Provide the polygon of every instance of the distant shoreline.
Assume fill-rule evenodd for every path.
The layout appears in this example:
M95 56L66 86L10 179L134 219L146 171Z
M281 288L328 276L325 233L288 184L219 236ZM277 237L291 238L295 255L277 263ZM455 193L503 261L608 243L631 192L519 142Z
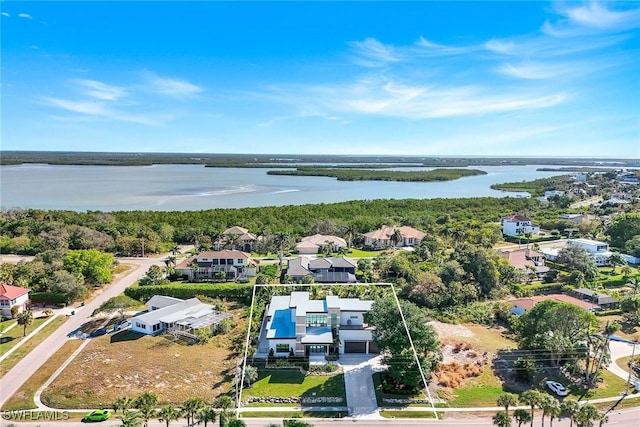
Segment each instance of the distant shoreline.
M264 168L280 168L285 167L296 168L300 166L324 168L328 167L346 168L419 167L462 167L548 165L558 166L567 171L572 168L577 171L582 167L609 168L619 168L640 167L640 159L626 158L570 158L548 157L453 157L441 156L345 155L247 154L167 153L124 153L52 151L48 152L34 151L0 151L0 165L4 166L36 163L52 165L105 166L150 166L156 164L198 164L209 167Z

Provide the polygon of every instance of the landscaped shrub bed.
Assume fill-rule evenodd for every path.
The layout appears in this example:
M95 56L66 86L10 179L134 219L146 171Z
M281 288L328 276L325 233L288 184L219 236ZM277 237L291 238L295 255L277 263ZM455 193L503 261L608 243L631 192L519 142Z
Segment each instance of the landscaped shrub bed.
M252 292L252 285L232 283L228 284L200 283L194 284L179 284L136 286L135 285L125 289L125 295L140 301L146 301L155 295L163 295L183 299L187 299L192 298L198 295L204 295L213 298L228 298L249 300Z
M381 377L381 383L383 392L390 394L403 395L415 395L420 393L420 389L416 387L410 387L397 381L389 375L383 373Z

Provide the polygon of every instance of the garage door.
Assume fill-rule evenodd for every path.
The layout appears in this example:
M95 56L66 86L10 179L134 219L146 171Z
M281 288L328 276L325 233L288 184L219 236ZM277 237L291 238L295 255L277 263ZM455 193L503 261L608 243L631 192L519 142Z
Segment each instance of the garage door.
M370 341L369 344L369 353L375 353L375 354L379 353L379 351L378 347L376 343L372 341Z
M366 342L345 341L344 350L345 353L366 353Z

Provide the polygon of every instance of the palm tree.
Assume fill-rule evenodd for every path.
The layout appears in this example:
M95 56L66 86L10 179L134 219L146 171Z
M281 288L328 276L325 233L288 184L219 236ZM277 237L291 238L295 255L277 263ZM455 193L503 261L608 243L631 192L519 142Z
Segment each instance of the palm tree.
M274 242L278 248L279 270L282 271L282 266L284 255L284 248L289 241L290 235L286 232L277 232L274 237Z
M198 424L203 423L204 423L204 427L207 427L209 421L210 422L215 422L217 415L217 414L213 408L209 407L205 407L199 411L196 415L195 418L198 422Z
M29 310L25 310L17 314L17 324L23 326L23 337L27 336L26 335L26 331L27 327L31 325L33 322L33 313Z
M141 414L137 411L125 411L121 418L121 427L141 427L143 423Z
M402 233L399 228L394 228L393 234L390 237L390 241L393 247L397 246L399 242L403 241L403 237Z
M228 422L227 427L247 427L245 422L243 420L237 419L233 419Z
M640 279L634 277L627 280L627 284L631 289L634 295L640 294Z
M550 427L553 427L553 420L561 415L561 408L560 403L557 399L553 399L553 403L548 407L547 408L547 412L549 416L550 420Z
M573 426L574 417L578 410L579 410L580 406L578 402L572 399L566 399L560 404L561 412L569 415L570 421L570 427L574 427Z
M523 409L516 409L513 414L514 417L519 427L524 423L527 423L531 421L531 416L529 412L527 410Z
M609 344L611 336L620 329L620 324L616 322L610 323L607 321L603 332L605 339L600 355L597 366L595 370L594 374L589 381L591 385L595 384L595 381L597 377L603 361L604 357L609 351Z
M511 427L511 418L504 412L498 412L492 417L493 424L499 427Z
M521 402L530 406L531 423L531 427L533 426L534 414L534 410L539 404L544 394L537 390L527 390L521 394L519 398L520 402Z
M155 407L158 402L158 397L155 393L146 391L140 395L136 398L134 406L139 410L140 415L144 421L144 427L148 427L148 420L156 415Z
M176 243L174 243L170 250L173 256L176 257L178 253L181 253L179 245Z
M552 413L559 412L559 402L553 396L546 394L548 395L543 395L538 404L542 410L542 427L544 427L544 420L546 416L551 416Z
M121 396L114 401L112 405L112 408L116 414L119 411L126 412L134 406L134 401L128 397L126 396Z
M196 281L197 273L199 266L196 260L195 259L188 264L190 265L188 265L191 270L191 279L192 281Z
M170 405L166 405L159 410L157 414L159 421L165 423L167 427L169 427L170 422L178 420L180 416L180 411L175 407Z
M602 418L602 416L594 405L590 404L585 404L579 408L574 417L577 427L594 427L594 422Z
M505 413L508 418L509 416L509 407L517 404L517 396L511 393L505 393L498 396L498 397L496 402L497 406L501 406L505 408Z
M183 404L181 408L183 413L187 419L187 425L190 426L194 420L196 414L202 410L205 406L205 402L200 398L194 397L186 400Z

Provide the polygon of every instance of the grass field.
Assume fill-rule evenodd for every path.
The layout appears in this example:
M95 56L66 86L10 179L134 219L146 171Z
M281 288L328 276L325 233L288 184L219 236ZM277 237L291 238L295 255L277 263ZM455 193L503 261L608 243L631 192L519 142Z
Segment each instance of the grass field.
M179 404L191 397L197 396L210 401L229 390L235 373L236 359L232 351L231 336L241 336L246 327L246 319L242 318L244 307L235 307L231 312L234 316L235 328L230 334L223 336L213 336L209 343L202 345L191 345L181 342L174 342L166 336L147 336L128 331L124 331L95 338L90 343L48 388L43 392L42 399L48 405L60 408L90 408L110 406L113 401L123 395L133 398L145 391L151 391L159 395L160 403Z
M356 258L371 258L376 257L385 251L379 250L381 251L367 251L353 248L349 248L347 252L347 256L349 257Z
M462 386L453 390L454 398L449 403L451 407L472 407L495 406L497 397L505 392L502 383L494 374L490 365L484 367L483 373L478 377L469 379L464 382Z
M250 396L261 397L342 397L346 405L346 400L344 382L344 375L340 374L328 376L305 376L299 370L279 369L260 369L258 373L258 379L251 387L243 389L243 398Z
M82 343L82 340L69 340L48 360L43 364L41 368L37 370L35 374L28 379L22 386L5 404L1 410L13 410L32 409L36 408L33 399L35 393L60 366Z
M5 353L20 342L23 338L23 326L17 325L7 332L0 334L0 355ZM33 323L27 327L26 332L27 335L33 331L48 319L44 317L33 318ZM10 327L10 324L6 325Z
M67 320L65 316L57 316L41 330L5 359L4 359L0 365L0 376L3 376L31 351L43 341L54 331ZM22 331L22 327L18 325L9 332L19 331L21 337ZM2 349L2 355L7 350Z
M381 410L380 414L383 418L396 419L405 419L420 418L435 419L434 411L413 411L391 410Z
M348 415L347 412L335 411L248 411L240 413L240 418L279 418L284 419L305 417L316 418L342 418Z

